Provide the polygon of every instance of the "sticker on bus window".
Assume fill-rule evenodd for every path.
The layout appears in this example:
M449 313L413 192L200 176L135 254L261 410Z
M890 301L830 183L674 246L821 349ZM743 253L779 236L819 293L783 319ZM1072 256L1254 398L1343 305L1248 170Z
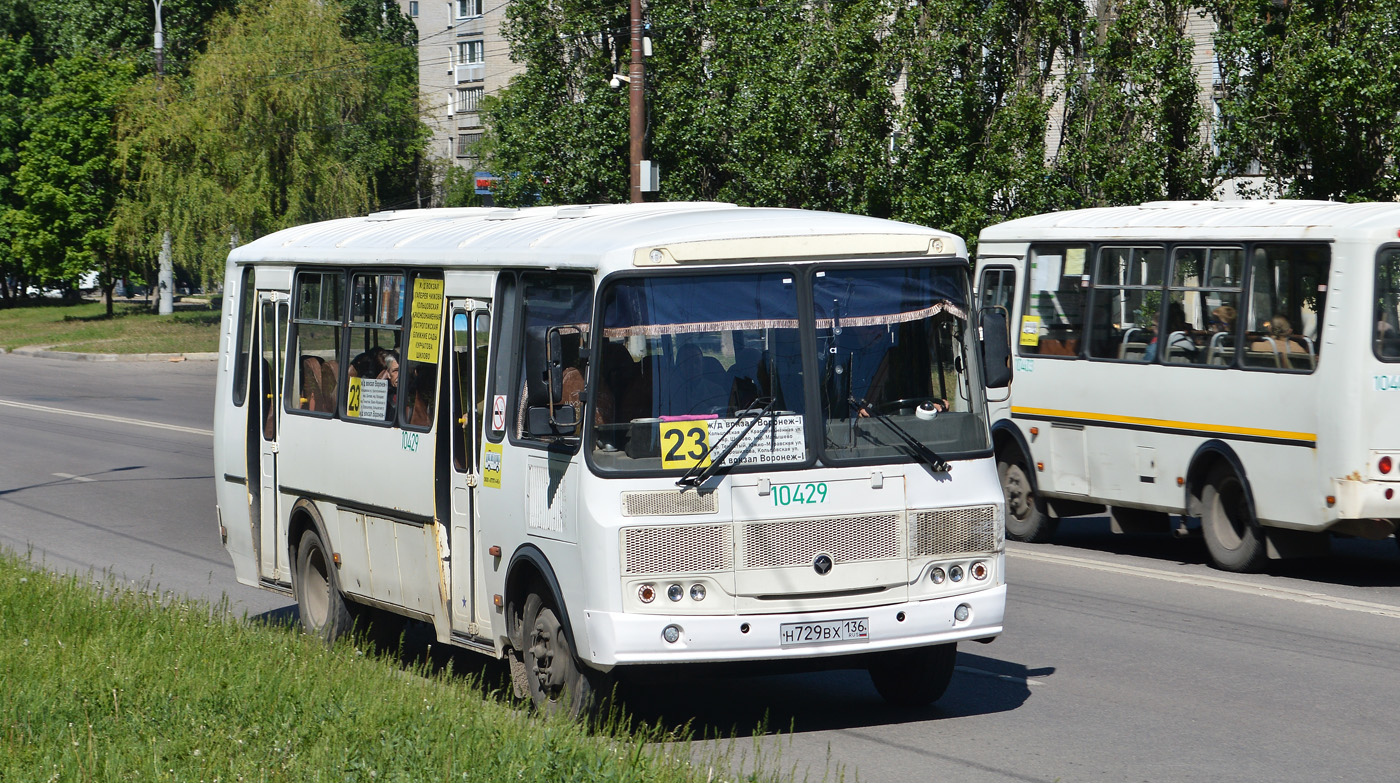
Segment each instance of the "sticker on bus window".
M494 432L503 432L505 428L506 412L506 395L494 395L493 402L491 425Z
M427 363L436 363L439 352L440 324L443 301L444 280L419 277L415 280L410 315L410 330L407 348L407 358L412 361Z
M659 426L662 464L662 469L689 468L698 466L703 467L710 465L710 437L708 421L703 420L691 420L687 421L662 421Z
M502 464L502 446L498 444L485 443L482 465L482 483L484 487L495 488L501 488Z
M1029 315L1024 315L1021 322L1020 337L1020 345L1035 347L1039 344L1041 320L1039 316Z
M353 417L358 418L361 414L361 399L362 395L361 382L361 378L357 376L353 376L349 378L349 386L347 398L347 408L346 413L347 417Z
M389 383L389 379L377 379L361 378L359 386L359 416L382 421L387 419Z
M767 465L806 461L807 455L803 417L797 413L772 418L762 417L740 440L740 435L750 422L736 423L739 419L721 418L704 420L660 422L662 469L704 467L710 464L712 451L716 454L724 452L732 441L736 443L723 459L724 466Z
M1085 268L1086 248L1067 248L1065 256L1063 274L1065 276L1078 276L1083 274Z

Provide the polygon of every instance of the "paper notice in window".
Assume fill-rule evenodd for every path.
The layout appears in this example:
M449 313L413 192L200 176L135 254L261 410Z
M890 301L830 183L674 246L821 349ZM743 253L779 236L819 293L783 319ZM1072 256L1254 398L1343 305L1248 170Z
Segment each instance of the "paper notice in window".
M1080 276L1084 275L1086 251L1084 248L1067 248L1065 256L1063 275L1068 276Z
M415 278L410 317L410 330L407 343L407 358L412 361L436 364L439 351L440 327L444 285L443 279Z
M1022 316L1020 334L1020 345L1033 347L1038 346L1039 342L1041 320L1038 316L1028 315Z
M1054 292L1059 290L1063 257L1059 255L1037 255L1032 262L1032 290L1042 292Z
M389 383L387 379L367 379L360 379L359 417L383 421L386 417Z

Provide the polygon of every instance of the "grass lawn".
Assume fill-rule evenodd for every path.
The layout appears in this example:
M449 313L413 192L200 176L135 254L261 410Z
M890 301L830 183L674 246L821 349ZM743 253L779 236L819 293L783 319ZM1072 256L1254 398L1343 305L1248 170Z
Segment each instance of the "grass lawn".
M577 725L531 714L446 669L407 665L395 656L379 656L361 642L339 644L332 650L286 626L223 619L209 604L166 600L149 592L36 570L23 558L0 552L0 781L366 781L658 781L662 783L734 779L725 757L695 763L688 742L665 746L656 732L610 729L590 732ZM743 780L791 780L792 774L750 773Z
M132 353L179 353L212 352L217 350L219 312L192 302L177 303L174 315L162 317L154 314L146 303L116 301L113 318L105 317L105 304L98 302L84 302L76 304L51 303L0 309L0 349L9 350L24 346L45 345L59 351L127 354Z

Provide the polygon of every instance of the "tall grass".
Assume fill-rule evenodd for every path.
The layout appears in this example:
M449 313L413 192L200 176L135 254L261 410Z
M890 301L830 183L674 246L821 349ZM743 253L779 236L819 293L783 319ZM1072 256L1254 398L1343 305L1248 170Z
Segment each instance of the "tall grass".
M176 353L217 351L219 313L214 310L183 306L170 316L158 316L145 304L117 302L113 318L107 318L103 303L87 302L78 304L61 303L0 309L0 347L6 350L35 345L51 346L52 350L107 353Z
M404 664L396 657L367 653L364 644L340 644L331 650L288 627L226 619L219 608L204 603L163 600L159 595L78 577L52 575L0 550L0 781L555 781L686 781L731 778L735 768L726 757L695 763L689 743L655 744L668 738L655 731L630 731L618 721L591 733L572 723L543 718L483 691L476 682L445 670ZM748 772L746 779L771 779L767 773Z

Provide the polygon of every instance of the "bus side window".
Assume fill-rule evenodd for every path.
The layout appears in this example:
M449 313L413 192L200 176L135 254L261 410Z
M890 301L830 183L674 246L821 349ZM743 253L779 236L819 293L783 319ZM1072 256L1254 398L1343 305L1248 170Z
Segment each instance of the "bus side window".
M240 290L240 303L238 312L237 343L233 373L233 401L236 406L243 406L247 394L250 346L252 341L254 304L253 269L249 267L244 269L241 279Z
M1093 279L1094 291L1089 330L1089 356L1096 358L1143 362L1155 361L1159 349L1158 332L1159 312L1163 304L1164 250L1160 247L1106 247L1100 248ZM1183 331L1179 322L1174 322L1173 333Z
M1081 334L1083 326L1083 297L1082 278L1085 272L1087 246L1046 245L1032 247L1027 264L1027 294L1022 308L1018 340L1021 355L1074 357L1079 355Z
M293 297L292 330L292 348L287 358L290 391L284 407L289 411L307 412L334 415L338 398L339 370L338 353L340 344L344 279L339 272L317 272L299 272Z
M1253 250L1250 268L1249 314L1246 323L1244 365L1253 367L1286 371L1312 372L1318 363L1330 263L1330 249L1324 245L1291 245L1257 245Z
M1173 266L1167 313L1166 363L1231 366L1235 355L1237 323L1245 256L1242 247L1177 247L1173 253Z
M443 306L443 283L440 273L414 275L411 304L408 313L408 332L404 344L405 374L401 380L404 390L404 425L411 428L426 429L431 427L436 402L438 361L441 354L441 322Z
M522 310L524 332L523 359L519 385L523 398L517 409L516 434L520 439L551 440L557 437L575 435L581 423L587 366L581 350L586 343L588 323L592 302L592 285L589 277L527 274L522 276L524 295ZM554 412L562 405L573 408L575 426L562 428L549 425L550 417L559 418ZM554 361L563 386L560 399L554 399L550 389L549 366ZM561 356L549 356L551 329L557 333Z
M1393 247L1381 250L1376 265L1375 298L1376 306L1374 332L1374 352L1376 357L1384 361L1400 361L1400 250Z

